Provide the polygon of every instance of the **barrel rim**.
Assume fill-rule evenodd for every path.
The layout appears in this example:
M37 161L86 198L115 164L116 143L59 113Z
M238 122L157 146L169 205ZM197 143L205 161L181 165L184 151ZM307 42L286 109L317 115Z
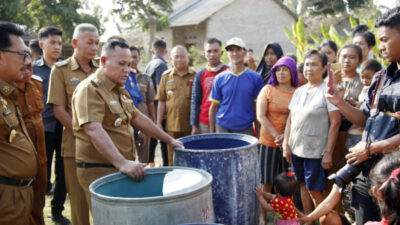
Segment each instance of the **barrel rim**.
M257 147L258 143L258 139L256 137L245 134L233 133L209 133L207 134L202 134L187 136L177 139L180 141L184 143L185 141L206 139L207 138L202 138L202 137L209 136L213 137L215 139L224 139L229 136L229 138L237 140L245 141L249 143L249 145L240 147L229 148L221 149L214 149L211 151L208 149L189 149L177 147L173 149L180 152L201 153L208 153L206 154L219 153L226 152L235 151L252 148L255 146ZM195 137L200 137L200 138L195 139Z
M199 169L194 168L173 166L174 167L145 168L147 174L156 174L162 172L166 173L173 170L178 169L182 169L195 171L206 177L208 181L201 185L189 191L186 191L182 193L174 194L166 196L143 197L139 198L130 198L114 197L100 194L94 191L103 184L105 184L103 180L109 177L113 178L107 181L114 181L123 178L127 177L127 175L121 172L113 173L103 177L97 179L90 184L89 189L91 195L91 199L95 198L104 201L104 200L108 201L129 202L129 203L136 202L134 203L157 201L168 201L173 200L178 198L182 198L207 191L211 186L213 179L212 175L206 171Z

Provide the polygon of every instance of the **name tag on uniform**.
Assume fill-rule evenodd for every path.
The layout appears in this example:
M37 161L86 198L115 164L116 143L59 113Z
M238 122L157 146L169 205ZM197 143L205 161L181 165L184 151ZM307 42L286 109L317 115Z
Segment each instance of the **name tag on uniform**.
M167 84L172 83L175 81L173 80L169 80L168 79Z
M117 104L119 103L115 100L110 100L109 103L111 105Z
M11 112L11 110L9 109L5 109L7 110L3 111L3 115L6 116L10 114Z
M70 85L76 85L80 83L80 80L78 78L74 77L70 79Z

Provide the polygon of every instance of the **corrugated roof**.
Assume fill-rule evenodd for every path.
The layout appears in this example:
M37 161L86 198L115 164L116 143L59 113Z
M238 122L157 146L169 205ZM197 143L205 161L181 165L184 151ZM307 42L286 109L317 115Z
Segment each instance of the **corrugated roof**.
M197 25L199 24L218 11L234 1L235 0L195 0L190 3L185 5L185 6L178 9L169 16L170 23L170 27L186 26L191 25Z

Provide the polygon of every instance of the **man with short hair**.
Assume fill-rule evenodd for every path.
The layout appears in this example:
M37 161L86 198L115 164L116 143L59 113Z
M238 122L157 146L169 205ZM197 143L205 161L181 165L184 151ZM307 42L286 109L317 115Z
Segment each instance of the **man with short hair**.
M82 23L75 27L72 42L74 50L73 56L61 62L57 62L51 71L47 103L52 105L55 117L59 120L64 127L62 141L62 154L64 158L64 167L66 186L70 198L72 223L75 225L82 225L89 224L89 210L84 191L78 182L75 155L75 140L72 125L72 110L71 103L72 95L76 87L79 83L97 70L98 66L98 60L94 60L98 51L99 37L97 28L91 24Z
M33 61L34 60L42 56L43 54L43 52L39 45L39 40L37 39L33 39L29 41L29 47L31 51L32 57Z
M254 71L256 71L257 67L257 63L258 64L254 56L254 53L252 49L249 49L247 52L247 57L245 59L245 66Z
M162 122L165 111L166 113L166 129L169 135L174 138L178 138L190 135L191 130L190 121L190 101L194 76L196 72L188 66L189 62L189 56L187 50L184 46L179 45L172 48L170 59L174 67L165 72L162 76L156 97L158 101L157 124L162 130ZM173 166L173 146L168 145L168 165Z
M400 70L400 6L389 10L378 19L375 25L378 29L377 35L380 42L379 49L384 57L391 63L382 73L378 72L374 77L368 92L368 100L362 104L361 108L357 108L352 106L343 100L344 90L340 88L329 88L327 95L328 100L337 107L344 116L351 122L361 127L365 127L362 137L362 141L353 147L349 149L349 154L346 155L347 163L360 168L361 172L356 178L352 179L352 205L355 210L356 224L364 224L368 221L380 221L380 213L378 208L369 194L370 186L368 175L372 166L382 157L382 153L395 150L397 151L400 144L400 129L398 120L390 116L395 113L379 110L377 105L384 101L380 98L385 96L386 101L390 100L397 101L400 94ZM331 90L334 91L334 95L329 94Z
M221 62L221 57L223 53L221 46L221 41L215 38L210 38L204 45L205 50L204 54L208 62L207 66L197 73L194 79L191 102L191 110L190 119L192 128L191 135L198 134L209 133L209 109L211 105L211 101L209 99L214 79L217 75L223 71L225 71L228 67Z
M29 54L22 38L24 32L20 26L10 22L0 21L0 197L0 224L5 225L24 225L29 224L29 219L31 214L33 203L33 191L32 187L37 173L37 165L38 161L35 147L30 139L25 125L23 121L20 108L17 102L17 88L14 82L23 78L22 71L26 70L29 63L30 63Z
M40 77L33 75L33 70L32 65L30 62L22 71L23 76L21 80L16 81L17 86L19 91L18 92L17 102L19 107L30 138L36 148L38 160L38 168L35 182L33 185L33 207L30 218L30 224L37 225L44 225L43 209L45 202L45 196L47 181L46 158L46 154L44 130L41 114L40 114L44 107L42 98L43 94L42 89L42 80ZM32 60L31 55L28 60Z
M90 183L103 176L119 171L126 174L134 180L139 181L145 178L144 164L132 161L135 159L135 149L133 133L133 126L146 134L164 141L175 147L183 147L182 143L169 136L155 125L151 120L139 112L124 87L130 71L131 53L128 45L124 41L116 39L110 39L103 47L102 53L100 61L101 65L97 71L79 84L72 98L73 116L73 127L75 132L77 149L76 154L77 172L79 181L85 192L88 205L91 205L89 187Z
M230 68L227 70L221 73L215 78L210 98L212 103L210 109L209 115L210 125L210 132L225 133L232 132L253 135L253 121L255 124L256 130L256 134L258 134L258 128L255 115L256 109L255 111L257 97L263 85L261 76L257 73L249 69L244 66L244 58L246 54L246 47L244 42L241 38L235 37L228 40L225 47L230 63Z
M35 75L39 76L42 80L43 97L44 109L42 113L43 122L45 133L46 153L47 157L47 191L50 192L52 188L52 185L50 181L51 175L53 154L55 151L55 181L53 197L51 205L52 220L59 224L68 224L71 222L62 215L66 198L66 192L64 170L63 160L61 154L62 128L62 124L55 118L52 106L47 104L49 82L51 69L56 62L61 61L59 58L62 50L62 32L58 27L48 26L40 29L38 33L39 43L40 48L43 50L43 56L37 59L33 63L33 71ZM40 163L46 163L46 161L44 161Z
M152 50L152 57L151 61L147 65L144 74L150 76L153 82L154 89L156 93L163 73L168 69L167 64L164 58L167 54L167 45L165 41L161 40L157 40L153 43ZM154 163L155 152L158 140L152 138L150 141L149 158L149 162ZM162 157L164 166L168 166L168 156L167 147L166 143L160 142ZM157 107L158 103L155 100L155 110L157 114ZM163 120L164 126L165 128L165 120Z
M131 46L130 49L132 57L131 68L132 71L130 73L127 81L125 87L128 91L136 86L138 90L140 95L139 100L141 100L137 105L138 110L143 114L149 118L155 123L156 122L155 115L155 107L154 103L155 97L155 92L152 80L149 76L142 74L138 69L138 65L141 59L140 54L140 49L134 46ZM149 163L149 150L150 138L146 136L139 132L136 142L136 147L138 155L139 162L144 163ZM133 101L135 102L134 98L130 92Z

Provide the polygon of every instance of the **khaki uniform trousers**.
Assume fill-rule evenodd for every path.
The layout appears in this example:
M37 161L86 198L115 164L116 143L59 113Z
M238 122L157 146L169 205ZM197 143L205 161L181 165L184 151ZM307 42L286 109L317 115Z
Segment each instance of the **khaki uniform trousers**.
M32 211L33 201L33 188L25 186L23 187L1 184L0 185L0 225L25 225L29 224L29 219Z
M36 178L35 182L33 186L33 197L34 195L33 207L30 219L30 224L33 225L45 225L43 213L43 209L45 204L45 196L47 184L47 166L46 161L45 163L39 164L38 167Z
M191 133L191 131L179 132L172 132L168 131L168 134L172 137L176 139L186 136L189 136ZM168 164L169 166L173 166L173 158L174 150L172 146L168 145Z
M90 210L90 212L92 208L91 205L91 197L89 189L89 185L94 181L101 177L114 173L118 172L119 171L115 168L111 167L95 167L91 168L77 168L77 174L79 182L85 194L86 200Z
M90 225L89 218L89 208L86 200L84 191L80 185L78 181L77 174L77 169L76 164L75 157L64 157L64 163L65 179L67 191L69 195L71 208L71 216L73 225Z

